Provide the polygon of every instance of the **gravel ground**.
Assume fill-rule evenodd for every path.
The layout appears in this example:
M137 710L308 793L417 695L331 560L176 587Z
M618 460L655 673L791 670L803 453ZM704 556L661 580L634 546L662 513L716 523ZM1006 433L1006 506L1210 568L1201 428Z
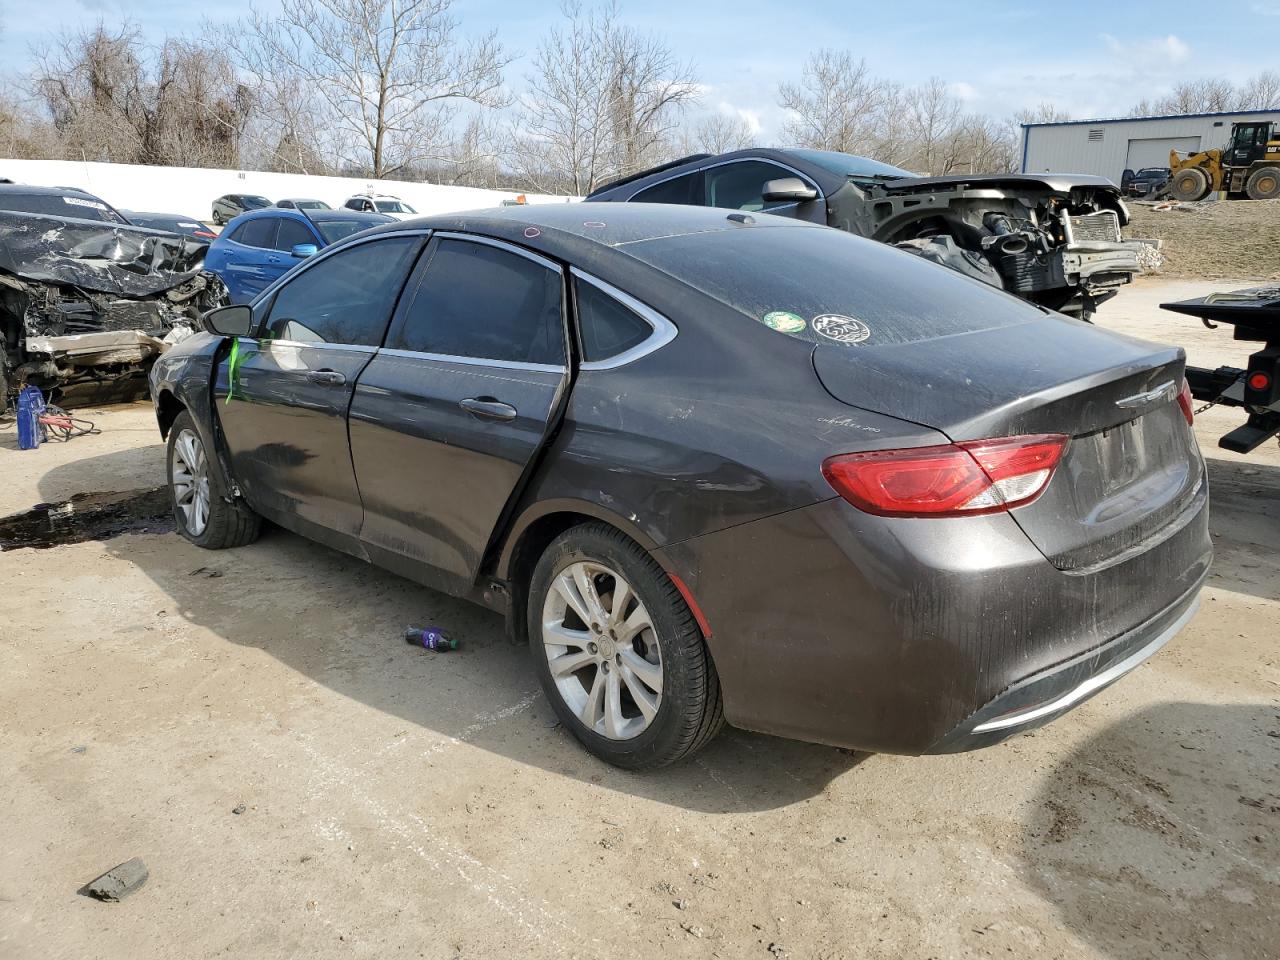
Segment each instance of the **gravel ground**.
M693 762L652 775L625 774L592 760L555 721L520 650L504 643L498 618L277 530L246 549L211 554L158 530L0 555L0 929L4 960L203 957L538 958L661 956L700 958L1272 958L1280 941L1280 690L1280 452L1274 444L1248 458L1218 450L1213 443L1238 418L1214 409L1196 424L1211 467L1216 564L1198 617L1167 649L1123 681L1047 729L976 754L928 758L871 756L729 731ZM161 482L163 453L146 404L94 412L103 434L20 454L12 428L0 432L0 515L85 492L149 490ZM1209 288L1145 282L1128 289L1098 317L1105 327L1182 342L1201 363L1240 362L1244 347L1189 320L1164 321L1154 304ZM146 886L118 904L76 895L80 886L135 855L151 870ZM431 655L400 642L405 623L443 624L463 640L459 652Z
M1180 209L1157 211L1147 204L1129 203L1132 222L1124 231L1127 238L1163 238L1164 264L1159 273L1161 278L1207 280L1253 277L1255 282L1280 279L1280 200L1233 200L1195 204L1191 210Z

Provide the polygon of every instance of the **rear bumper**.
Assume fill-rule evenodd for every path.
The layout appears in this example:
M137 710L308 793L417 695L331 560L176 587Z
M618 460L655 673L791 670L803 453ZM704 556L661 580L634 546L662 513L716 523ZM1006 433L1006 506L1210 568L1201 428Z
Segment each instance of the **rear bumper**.
M1198 610L1201 580L1193 589L1156 617L1110 642L1059 665L1024 678L987 703L926 752L933 754L961 752L992 745L1010 737L1049 723L1098 693L1136 668L1156 653L1181 631Z
M1119 678L1166 643L1192 608L1213 557L1207 526L1207 494L1201 492L1185 512L1143 548L1105 565L1069 572L1054 568L1007 513L945 521L872 517L836 499L664 547L656 553L662 563L685 581L705 614L729 723L749 730L868 751L914 755L976 749L1055 718Z

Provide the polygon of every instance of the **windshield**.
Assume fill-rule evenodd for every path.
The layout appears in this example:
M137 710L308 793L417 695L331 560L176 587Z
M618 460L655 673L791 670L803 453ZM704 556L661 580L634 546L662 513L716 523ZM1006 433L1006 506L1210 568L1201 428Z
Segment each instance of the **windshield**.
M913 177L917 174L890 165L866 158L836 151L801 149L788 150L788 152L834 173L853 179L896 179Z
M412 214L417 213L409 204L396 200L376 200L375 207L378 212L385 213L396 213Z
M328 219L313 223L328 245L360 231L370 228L384 221L371 219Z
M68 194L26 194L5 192L0 194L0 210L85 219L124 224L129 222L102 201L92 197Z

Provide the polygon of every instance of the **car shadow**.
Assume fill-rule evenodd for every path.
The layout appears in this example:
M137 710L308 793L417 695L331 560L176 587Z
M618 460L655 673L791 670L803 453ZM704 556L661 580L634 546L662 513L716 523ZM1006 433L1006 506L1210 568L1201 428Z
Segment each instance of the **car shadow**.
M1125 958L1159 956L1274 958L1280 939L1280 841L1275 830L1280 818L1280 705L1167 702L1141 710L1084 741L1051 771L1034 803L1018 847L1020 871L1027 885L1054 906L1066 928L1105 957Z
M1214 543L1215 559L1209 582L1213 587L1280 602L1280 553L1275 549L1280 542L1280 467L1246 460L1227 460L1207 455L1210 496L1210 528Z
M460 741L544 769L623 792L701 812L752 812L783 807L817 796L835 778L857 766L865 754L727 729L696 757L654 775L618 770L592 758L560 724L539 688L525 647L508 642L500 615L407 580L268 524L256 544L231 551L203 551L172 533L148 536L122 535L102 542L108 552L138 567L172 600L174 613L232 643L265 652L294 671L350 699L404 721L406 728L397 734L407 745L385 744L389 768L415 754L431 757L442 745ZM51 489L92 489L111 459L140 455L133 449L55 467L41 482ZM457 652L435 653L407 645L402 638L406 625L439 625L461 642Z

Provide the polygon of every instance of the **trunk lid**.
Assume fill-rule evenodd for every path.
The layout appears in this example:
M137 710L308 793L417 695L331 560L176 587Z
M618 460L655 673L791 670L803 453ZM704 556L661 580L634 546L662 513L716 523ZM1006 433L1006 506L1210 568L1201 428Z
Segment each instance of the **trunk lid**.
M1172 529L1203 496L1203 467L1194 437L1176 400L1186 362L1182 350L1117 335L1068 318L1052 316L1028 323L906 343L875 346L819 344L814 353L815 370L829 393L846 404L930 426L956 441L1042 433L1066 434L1072 439L1047 489L1037 500L1010 512L1027 535L1055 566L1064 570L1086 569L1120 557Z

